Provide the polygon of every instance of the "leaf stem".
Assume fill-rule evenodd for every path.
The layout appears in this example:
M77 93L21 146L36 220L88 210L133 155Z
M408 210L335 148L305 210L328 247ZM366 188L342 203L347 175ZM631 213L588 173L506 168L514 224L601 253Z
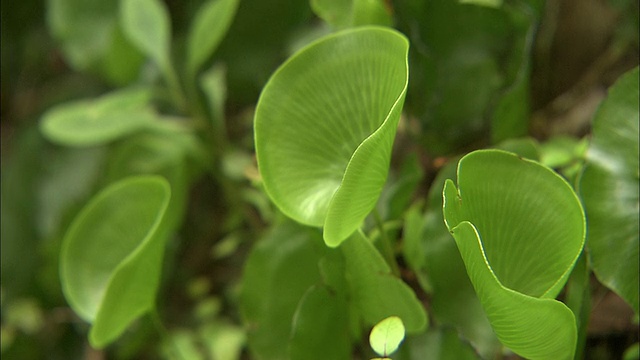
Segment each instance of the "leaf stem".
M394 275L399 277L400 275L399 267L392 247L390 241L384 228L384 224L380 215L377 209L373 209L373 216L377 227L380 233L381 248L382 254L386 261L390 267Z

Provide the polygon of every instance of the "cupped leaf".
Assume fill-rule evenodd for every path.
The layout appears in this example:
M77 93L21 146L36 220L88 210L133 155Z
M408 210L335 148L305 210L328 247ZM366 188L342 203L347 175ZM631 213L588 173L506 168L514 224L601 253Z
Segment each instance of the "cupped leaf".
M391 270L374 245L358 231L340 246L345 258L347 279L350 287L350 296L366 325L373 326L387 317L396 316L400 318L409 333L417 333L427 328L427 315L424 308L411 288L400 279L392 275Z
M192 28L189 36L188 49L188 68L189 74L194 75L199 69L213 53L226 33L230 26L238 6L239 0L209 0L207 3L203 4L196 17L193 22Z
M639 183L640 176L639 163L639 110L640 106L638 85L639 69L635 68L617 81L611 89L607 98L600 107L595 116L593 126L593 137L587 153L587 163L580 179L580 190L589 220L587 246L592 267L599 280L629 303L637 314L639 310Z
M100 145L141 130L150 125L156 120L156 116L147 106L151 98L151 91L146 88L133 88L122 90L107 94L95 100L83 100L63 104L50 110L43 116L40 126L42 132L50 141L67 146L85 146Z
M98 194L80 213L72 223L63 241L60 275L64 293L70 305L79 316L92 324L89 340L94 347L100 348L107 345L118 337L132 321L142 314L152 309L159 282L166 230L164 219L170 196L170 188L165 180L156 176L141 176L126 179L111 185Z
M461 159L458 166L458 190L451 180L447 180L443 194L444 200L443 211L446 225L455 239L471 281L487 316L500 341L519 355L533 359L568 359L573 357L576 343L576 325L573 313L563 304L553 299L563 287L583 247L585 234L585 217L580 203L569 184L555 172L537 163L500 150L485 150L471 153Z
M395 352L398 348L400 344L404 339L405 335L405 330L401 319L395 316L391 316L381 321L373 327L369 337L369 341L372 348L378 355L385 357Z
M404 36L393 30L379 27L363 27L330 35L304 48L285 63L271 78L265 87L258 102L255 119L255 139L257 156L266 191L277 206L288 216L301 223L316 226L324 226L324 240L330 246L337 246L360 226L362 221L375 205L387 176L391 149L406 90L408 75L407 59L408 43Z

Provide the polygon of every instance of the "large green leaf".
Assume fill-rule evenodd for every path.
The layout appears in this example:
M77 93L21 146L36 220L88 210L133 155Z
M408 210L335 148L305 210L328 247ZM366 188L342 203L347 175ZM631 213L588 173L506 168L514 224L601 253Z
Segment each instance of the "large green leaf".
M388 265L372 243L358 231L340 246L345 257L346 267L346 274L350 287L350 296L366 325L373 326L387 317L396 316L401 319L408 333L416 333L425 329L427 325L427 315L423 306L411 288L401 280L393 275Z
M471 281L493 328L501 342L519 355L533 359L568 359L573 357L576 343L576 323L573 313L563 304L553 299L563 287L583 247L585 234L585 218L580 202L568 183L556 173L536 162L499 150L485 150L471 153L461 159L458 166L458 190L450 179L445 183L443 211L446 225L455 239Z
M85 320L92 323L89 340L94 347L104 347L117 338L133 320L154 307L154 300L159 283L166 228L164 224L164 216L169 203L170 193L169 185L164 179L154 176L141 176L126 179L109 186L93 198L74 220L65 236L62 249L60 274L65 296L76 313Z
M156 120L156 116L147 106L151 98L151 91L146 88L131 88L113 92L93 100L83 100L62 104L48 111L43 117L41 123L41 131L50 141L67 146L87 146L103 144L123 136L131 134L151 125Z
M326 248L322 244L321 235L314 229L306 228L289 221L275 225L268 235L263 238L255 245L245 265L240 298L240 307L244 320L248 327L248 342L251 352L258 359L286 359L294 315L303 296L311 286L320 283L321 279L318 264Z
M265 87L258 103L255 118L255 139L258 162L266 190L274 202L285 214L299 222L315 226L324 226L324 240L330 246L337 246L360 226L361 222L374 207L387 176L392 145L406 90L408 75L407 57L408 41L395 30L376 27L363 27L330 35L304 48L290 59L274 74Z
M194 76L199 69L213 53L226 33L234 17L238 4L239 0L210 0L202 6L193 22L189 37L188 48L188 71L190 76Z
M639 313L639 209L639 114L638 85L639 69L635 68L618 80L611 89L607 98L600 107L595 116L593 126L593 137L587 155L587 163L580 180L580 190L588 216L588 239L587 246L592 267L599 280L618 294L633 307L635 312Z

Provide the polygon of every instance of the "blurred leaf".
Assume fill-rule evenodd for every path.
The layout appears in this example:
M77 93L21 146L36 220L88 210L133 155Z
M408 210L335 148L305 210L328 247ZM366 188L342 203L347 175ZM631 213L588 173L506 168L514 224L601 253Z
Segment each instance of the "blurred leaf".
M587 164L581 176L579 186L588 216L588 247L591 266L600 281L619 295L634 309L635 313L639 314L639 223L639 181L640 177L639 162L639 97L638 83L639 71L637 67L623 76L610 89L609 94L596 113L593 125L593 137L587 153Z
M456 331L449 328L443 328L439 329L431 329L424 334L408 337L399 352L397 360L422 360L426 359L441 360L476 360L480 359L472 347L461 339ZM488 360L494 357L487 357Z
M427 328L427 315L423 306L411 288L400 279L391 274L391 270L384 259L369 240L360 233L356 232L340 246L345 258L347 279L350 286L350 298L354 302L366 325L373 326L382 320L390 316L397 316L402 319L407 331L411 333L416 333Z
M541 151L539 143L533 138L525 137L527 138L515 138L506 140L501 142L495 146L495 148L506 151L514 153L520 156L531 160L540 161L541 155L540 153Z
M566 166L584 157L588 143L584 140L566 136L556 136L541 144L540 148L541 154L540 162L546 166L553 168L556 168Z
M164 3L159 0L120 0L120 14L122 26L127 37L137 48L156 62L164 73L170 66L170 46L171 34L169 14Z
M635 344L629 347L625 352L623 356L623 360L636 360L640 359L640 345L639 343L635 343Z
M341 29L366 25L371 25L392 26L392 20L390 12L384 1L378 0L311 0L311 7L316 14L335 29Z
M372 328L369 338L369 341L372 348L378 355L386 357L395 352L403 341L405 336L405 330L401 319L395 316L391 316L381 321Z
M239 0L209 0L199 9L193 22L189 36L188 45L188 72L190 76L194 76L200 68L214 52L229 28L237 9Z
M388 220L399 219L407 209L417 188L422 180L424 175L416 154L410 154L404 158L402 165L398 172L392 172L389 179L386 183L380 196L377 206L380 215L383 219Z
M589 268L587 262L587 256L584 251L576 263L567 283L564 303L570 308L576 317L576 325L578 332L578 336L576 350L575 359L583 359L587 337L587 329L592 308L591 299L590 274Z
M301 300L294 316L289 351L289 359L296 360L329 359L336 360L352 358L351 340L349 330L348 306L344 294L336 291L326 286L314 286L307 291Z
M567 359L573 357L576 343L576 325L573 313L563 304L553 299L563 287L584 245L585 219L581 204L569 184L551 170L533 161L523 159L513 154L497 150L486 150L470 153L461 159L458 166L458 190L450 179L445 183L443 212L446 224L456 241L469 276L493 328L501 342L519 355L529 358L550 358Z
M162 257L166 232L163 221L170 197L169 185L164 179L154 176L129 178L114 184L103 190L90 201L74 220L65 237L61 254L61 280L65 296L75 312L85 320L93 324L89 338L93 347L102 348L117 338L134 319L153 308L160 275Z
M244 330L237 326L224 322L219 321L205 326L200 330L200 334L205 344L212 359L217 360L236 360L240 359L241 352L246 340L246 335Z
M248 342L252 355L259 359L282 359L287 357L289 342L294 314L302 297L309 288L321 281L318 264L327 248L322 245L321 235L315 230L298 225L289 221L274 226L268 235L256 243L245 264L240 301L240 309L248 330Z
M143 60L142 55L123 37L117 21L119 0L47 0L47 20L50 31L56 40L60 42L64 56L76 70L98 72L112 82L121 85L130 82L136 78Z
M502 0L459 0L460 3L471 4L496 8L501 6L503 2Z
M0 199L1 207L1 244L0 258L2 293L3 302L15 298L23 297L32 294L32 287L35 282L37 267L41 256L35 250L40 244L37 221L38 207L37 197L44 163L42 156L46 143L35 126L16 133L10 146L3 148L1 166L1 195Z
M416 1L409 0L397 3L396 10L399 28L406 34L410 34L411 46L410 53L411 71L406 110L421 121L422 144L431 152L437 154L447 154L479 140L488 138L491 128L491 116L501 97L511 92L513 98L502 105L500 119L513 120L514 116L522 112L521 106L527 98L526 84L519 85L516 80L521 78L526 81L528 71L526 65L527 56L525 50L531 43L527 25L518 23L512 12L521 10L503 7L499 9L460 3L450 0ZM525 68L520 76L512 76L511 72L515 73L521 67ZM511 132L511 125L505 124L505 130ZM524 127L514 126L519 131Z
M265 188L276 205L287 215L299 222L315 226L324 226L324 239L328 246L337 246L360 226L365 217L373 208L387 177L391 149L406 88L407 74L406 55L408 44L403 36L392 30L367 26L330 35L304 48L282 66L265 86L256 110L255 123L256 153Z
M214 127L214 130L219 132L226 131L224 124L225 119L224 114L224 107L227 95L226 82L226 68L218 64L213 66L200 76L200 86L205 95L206 100Z
M50 141L67 146L82 146L101 145L127 135L131 134L151 125L156 120L156 116L147 107L151 97L151 91L146 88L130 88L113 92L92 100L83 100L61 104L44 114L41 121L41 131Z

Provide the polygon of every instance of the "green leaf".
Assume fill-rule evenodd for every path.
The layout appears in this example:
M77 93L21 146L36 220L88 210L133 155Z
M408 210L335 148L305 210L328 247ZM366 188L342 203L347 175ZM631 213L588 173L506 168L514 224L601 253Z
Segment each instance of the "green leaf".
M200 86L205 95L206 100L214 127L215 130L224 134L226 130L224 127L224 107L227 95L226 82L226 67L219 65L214 65L200 76Z
M460 3L468 4L472 4L480 6L486 6L488 7L497 8L501 6L503 2L502 0L459 0Z
M122 32L118 24L118 1L90 0L47 0L47 24L53 37L61 44L61 49L65 58L76 70L97 72L116 84L123 84L133 81L137 76L144 57L122 36Z
M378 355L385 357L395 352L398 348L400 344L404 339L405 335L405 330L401 319L395 316L391 316L381 321L373 327L369 337L369 341L372 348Z
M399 360L422 360L426 359L449 360L477 360L481 358L467 342L461 338L456 330L448 327L433 328L425 333L408 337L405 341L396 358ZM486 359L492 359L495 357L483 357Z
M149 126L155 122L156 116L147 106L151 98L151 91L146 88L129 88L110 93L93 100L83 100L62 104L45 113L40 124L41 131L50 141L67 146L90 146L104 144L119 138L139 131Z
M587 153L587 164L581 176L579 186L589 220L587 245L592 268L600 281L619 295L639 314L639 307L639 180L640 176L639 163L639 96L638 84L639 70L636 68L620 78L609 91L609 95L601 105L594 118L592 140Z
M521 356L533 359L568 359L573 357L577 335L574 315L565 305L553 299L563 287L584 246L585 228L585 217L580 203L570 185L556 173L540 164L500 150L485 150L471 153L461 159L458 166L458 190L450 179L445 183L443 211L446 225L454 237L471 281L495 332L502 343Z
M275 225L269 234L256 243L248 258L245 266L240 299L240 309L247 327L249 348L256 358L268 360L285 359L287 355L294 314L303 296L309 288L321 281L318 264L326 248L322 243L320 234L314 229L306 228L289 221Z
M171 34L169 14L163 2L156 0L121 0L120 6L122 26L127 37L137 48L156 62L164 72L170 65L170 38Z
M198 11L196 17L193 21L188 40L188 71L190 75L195 75L199 69L214 52L228 30L230 26L238 6L239 0L208 0Z
M416 333L425 329L427 325L427 315L424 308L411 288L398 278L392 275L389 267L384 259L369 240L364 237L361 233L357 232L340 246L345 257L347 278L351 291L351 298L362 317L366 325L371 326L390 316L400 317L409 333Z
M339 29L367 25L371 25L392 26L393 23L390 12L383 0L311 0L311 7L316 14L335 29Z
M133 320L154 307L154 301L159 282L166 229L164 225L164 216L168 206L170 195L169 185L164 179L154 176L141 176L126 179L110 186L95 196L75 218L63 240L60 275L64 293L70 305L79 316L92 324L89 339L93 347L101 348L115 340Z
M355 231L375 205L387 176L392 145L406 89L408 72L407 61L408 41L395 30L375 27L363 27L330 35L304 48L291 58L274 74L265 87L258 103L255 118L255 139L258 162L266 190L273 201L286 215L301 223L316 226L324 226L324 238L327 245L335 247Z
M323 360L327 359L338 360L342 359L347 360L352 358L352 351L348 323L349 317L348 312L349 308L344 295L326 286L314 286L307 291L301 300L294 316L289 351L289 359L296 360Z
M452 159L440 170L429 191L426 213L422 216L412 211L407 214L405 222L403 246L404 257L416 274L422 286L430 295L430 308L433 314L434 322L457 329L462 338L470 342L478 353L484 358L491 359L496 357L501 351L502 346L497 339L485 314L468 276L460 253L445 224L442 211L443 200L442 189L447 179L455 179L457 159Z

